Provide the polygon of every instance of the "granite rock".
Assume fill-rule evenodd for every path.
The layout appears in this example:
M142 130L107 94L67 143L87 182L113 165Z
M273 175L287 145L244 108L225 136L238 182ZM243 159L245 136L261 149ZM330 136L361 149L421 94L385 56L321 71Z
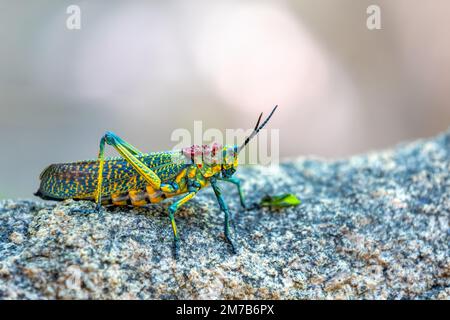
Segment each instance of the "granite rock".
M239 252L233 256L223 237L223 214L219 211L212 190L202 190L196 198L180 210L176 218L181 237L181 248L178 260L172 259L172 233L167 215L167 203L151 205L145 208L116 207L107 209L103 214L81 214L73 212L74 208L94 208L91 202L69 200L57 203L31 200L0 200L0 299L324 299L450 299L450 228L450 131L433 138L404 144L390 150L333 161L311 158L297 158L273 167L242 167L236 174L245 181L243 187L249 202L258 202L265 194L294 193L303 201L300 206L281 210L259 209L241 211L235 187L223 185L224 195L235 215L234 222Z

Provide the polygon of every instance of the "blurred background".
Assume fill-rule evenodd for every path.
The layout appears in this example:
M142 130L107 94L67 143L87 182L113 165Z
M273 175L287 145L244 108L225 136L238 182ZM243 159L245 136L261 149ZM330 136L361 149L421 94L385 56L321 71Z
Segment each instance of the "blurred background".
M172 149L171 133L178 128L192 130L194 120L203 120L203 128L251 128L261 110L267 112L277 103L281 106L269 127L280 129L280 156L291 157L310 154L333 158L389 147L401 141L434 135L448 128L450 121L450 2L445 0L406 0L366 1L362 0L186 1L48 1L0 0L0 197L30 197L37 188L39 172L48 164L97 157L99 138L107 130L112 130L145 152ZM68 30L66 8L73 3L81 8L81 30ZM372 4L381 7L381 30L368 30L366 8Z

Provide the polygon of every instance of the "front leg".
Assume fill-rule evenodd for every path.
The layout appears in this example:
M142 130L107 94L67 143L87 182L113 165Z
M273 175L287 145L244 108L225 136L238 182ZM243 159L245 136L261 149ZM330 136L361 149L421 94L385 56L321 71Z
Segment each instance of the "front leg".
M246 204L245 203L245 199L241 186L241 180L235 177L230 177L232 178L216 178L219 180L228 182L233 184L236 185L239 194L241 206L245 209L247 208Z
M233 253L237 253L236 247L230 235L230 213L228 207L223 198L219 187L217 183L216 179L212 178L210 181L211 185L213 189L221 209L224 213L225 217L224 224L224 232L226 240L227 240L231 247Z

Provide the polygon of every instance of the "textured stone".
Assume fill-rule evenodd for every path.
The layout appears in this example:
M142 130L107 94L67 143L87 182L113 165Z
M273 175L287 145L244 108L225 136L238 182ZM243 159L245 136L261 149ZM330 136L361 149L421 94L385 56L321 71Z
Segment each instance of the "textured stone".
M180 258L175 262L171 255L172 233L166 212L168 204L152 205L147 208L110 208L102 215L71 213L72 208L93 208L93 203L69 200L60 203L4 200L0 202L0 299L33 299L38 298L61 299L145 299L152 298L175 299L257 298L270 299L450 299L449 219L450 215L450 132L434 138L401 145L391 150L334 161L309 158L299 158L272 168L256 167L240 168L237 175L245 180L243 187L249 202L258 202L265 194L294 193L302 200L301 206L280 210L261 209L246 211L240 209L237 193L233 185L223 185L224 194L235 216L239 254L232 255L223 238L223 214L218 210L212 190L206 190L180 210L176 217L181 237Z

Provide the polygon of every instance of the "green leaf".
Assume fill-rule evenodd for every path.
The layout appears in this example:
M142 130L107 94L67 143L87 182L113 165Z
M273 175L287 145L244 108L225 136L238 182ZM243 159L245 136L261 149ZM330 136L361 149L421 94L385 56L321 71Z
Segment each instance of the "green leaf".
M283 194L272 196L267 196L263 197L260 203L260 206L264 207L279 208L283 208L287 207L296 206L300 204L301 202L295 195L286 193L288 194Z

